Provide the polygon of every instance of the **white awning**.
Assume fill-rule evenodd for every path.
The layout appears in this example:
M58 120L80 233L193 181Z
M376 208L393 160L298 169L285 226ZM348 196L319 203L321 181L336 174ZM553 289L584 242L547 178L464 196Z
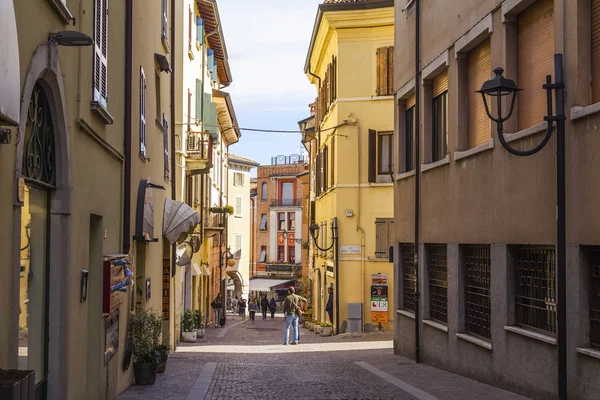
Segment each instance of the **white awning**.
M20 100L21 102L20 89L21 81L20 76L19 51L16 19L12 0L0 0L0 36L3 40L0 40L0 81L0 119L0 125L6 124L18 126L20 118Z
M165 199L165 204L163 222L163 234L169 241L172 244L176 242L182 233L188 232L200 223L200 217L198 213L185 203L169 199Z
M250 284L250 291L270 291L274 287L278 286L295 281L295 279L283 279L285 280L277 279L266 279L259 278L255 279L249 280Z

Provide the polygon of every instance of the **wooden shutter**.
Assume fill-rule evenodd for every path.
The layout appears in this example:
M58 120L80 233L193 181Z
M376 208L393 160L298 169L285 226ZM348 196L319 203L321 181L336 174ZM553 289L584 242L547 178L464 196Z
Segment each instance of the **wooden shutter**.
M535 125L543 123L543 117L547 114L546 91L541 87L545 82L545 76L553 74L554 34L553 0L539 0L518 15L518 85L523 91L519 93L517 103L517 120L518 130L522 130Z
M600 0L592 0L591 5L591 40L592 62L592 103L600 102Z
M387 75L388 71L388 47L382 47L377 49L376 56L377 80L376 94L379 96L387 94L388 84L388 79Z
M325 91L327 108L328 110L331 104L331 80L330 82L331 76L330 72L331 68L331 64L327 65L327 70L325 76L325 80L326 86Z
M387 95L394 95L394 46L388 47L387 64Z
M164 156L164 179L167 180L170 178L169 169L169 148L168 137L169 139L168 130L168 120L165 114L163 114L163 134Z
M332 59L332 101L335 101L337 98L337 61L335 56L333 56Z
M368 146L368 182L372 183L376 183L377 171L377 131L369 129Z
M490 40L488 39L473 49L468 56L468 102L467 106L468 118L468 148L473 148L488 142L491 136L491 123L485 111L484 105L480 94L474 91L480 90L482 83L490 79L491 71L491 57Z
M411 96L410 95L406 101L406 108L407 110L414 106L415 106L416 102L416 96L417 95L413 94Z
M202 88L202 82L200 79L196 79L195 105L195 117L196 121L200 121L202 118L202 101L203 97Z
M432 97L434 98L442 94L443 93L448 91L448 73L447 69L434 78L433 83L433 92Z
M332 136L331 145L331 151L330 176L330 186L333 187L335 183L334 181L335 163L335 136L336 135Z
M328 179L328 171L329 162L328 155L328 146L325 146L323 150L323 183L324 191L327 191L329 182Z
M147 153L146 142L146 79L145 74L143 68L140 68L140 139L140 152L145 158Z
M162 38L167 38L168 36L168 32L167 34L168 28L168 9L167 0L162 0Z
M197 37L196 39L199 43L200 45L204 45L204 33L203 20L202 18L198 16L196 22L197 33Z
M108 0L95 0L95 32L94 55L94 74L93 81L94 95L94 100L106 108L107 106L107 53L108 29L107 25L108 13Z
M192 50L192 29L193 19L194 13L190 5L188 8L189 9L188 18L188 50L191 54Z

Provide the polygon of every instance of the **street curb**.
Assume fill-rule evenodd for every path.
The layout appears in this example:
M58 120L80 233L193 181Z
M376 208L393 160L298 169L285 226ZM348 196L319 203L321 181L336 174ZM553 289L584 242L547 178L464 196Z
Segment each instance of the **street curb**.
M205 365L202 370L190 392L186 398L186 400L204 400L208 391L209 387L214 375L217 365L217 363L210 362Z
M375 367L366 362L362 361L355 361L354 363L402 390L406 392L420 400L439 400L438 398L428 393L423 391L408 383L398 378Z

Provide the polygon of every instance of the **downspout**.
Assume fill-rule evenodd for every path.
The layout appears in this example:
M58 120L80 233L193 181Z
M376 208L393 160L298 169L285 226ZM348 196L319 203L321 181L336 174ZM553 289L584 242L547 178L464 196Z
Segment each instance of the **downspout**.
M171 136L170 140L171 148L171 196L174 201L176 198L176 184L177 180L176 165L176 147L175 138L176 134L175 113L176 57L175 58L176 48L176 42L175 38L176 34L176 0L171 0L171 77L170 98L171 102L170 106L171 122ZM171 277L174 277L176 272L176 246L174 243L171 248ZM176 293L175 279L171 279L172 283L172 288L171 293L173 301L173 310L175 309L175 303L173 294ZM177 332L177 320L174 311L172 315L174 337ZM176 347L178 337L175 337L170 340Z
M357 164L358 165L357 172L357 215L356 230L361 232L361 255L362 253L361 262L361 302L365 304L364 300L365 296L365 274L366 270L365 265L365 232L361 225L361 187L360 185L361 181L362 165L361 148L360 127L357 121L356 125L357 129L357 138L358 142L357 155L358 159ZM361 321L363 322L363 326L361 326L361 330L363 330L365 322L365 307L361 307Z
M129 254L131 243L130 222L131 216L131 151L132 129L132 79L133 81L132 71L133 23L133 0L126 0L126 18L125 67L125 109L124 152L124 182L123 205L123 237L122 254Z
M251 270L252 272L251 277L254 277L255 259L255 211L256 213L255 206L255 199L252 197L250 197L251 205L251 228L250 237L251 243L250 248L251 246L250 256Z
M419 253L419 234L420 212L420 176L421 172L420 163L420 0L415 0L415 97L415 197L415 228L414 251L415 279L415 363L421 363L420 350L420 326L421 322L420 303Z

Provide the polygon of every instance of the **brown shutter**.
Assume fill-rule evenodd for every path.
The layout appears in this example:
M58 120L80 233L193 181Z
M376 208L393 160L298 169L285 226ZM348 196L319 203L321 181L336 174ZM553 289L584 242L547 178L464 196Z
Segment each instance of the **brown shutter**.
M518 130L522 130L535 125L543 123L543 117L547 114L546 93L541 87L545 82L545 75L553 75L554 36L553 0L539 0L518 15L518 85L523 91L519 93L517 104L517 120Z
M330 176L330 186L333 187L335 183L334 181L335 163L335 136L332 136L331 145L331 156L330 171L331 169Z
M591 7L591 28L592 36L591 34L592 62L592 103L600 102L600 0L592 0Z
M382 47L377 49L376 55L377 73L377 83L376 94L379 96L387 94L387 81L388 55L388 51L386 47Z
M394 46L390 46L389 48L388 46L388 63L387 70L388 83L387 94L389 95L393 95L394 93Z
M328 148L326 145L323 150L323 182L324 190L327 191L329 182L328 177L328 166L329 162L328 157Z
M416 96L417 95L413 94L411 96L410 95L406 101L406 108L407 110L414 106L415 106L416 102Z
M488 142L491 136L491 124L489 119L486 114L483 102L480 94L474 91L480 90L482 83L490 79L491 71L491 61L490 40L488 39L473 49L468 56L468 102L467 106L468 116L468 147L473 148Z
M332 89L333 95L333 100L337 100L337 61L335 56L333 56L332 59L332 70L333 76L332 81L333 91Z
M368 182L372 183L376 183L377 171L377 131L369 129L368 152Z
M434 78L433 83L433 93L432 97L434 98L442 94L447 91L448 91L448 71L447 69Z

